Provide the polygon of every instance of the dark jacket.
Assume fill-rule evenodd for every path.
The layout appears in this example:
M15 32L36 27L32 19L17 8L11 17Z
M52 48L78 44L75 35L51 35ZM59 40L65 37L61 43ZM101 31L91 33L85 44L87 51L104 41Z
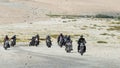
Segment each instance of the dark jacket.
M86 41L85 38L80 38L78 41L79 46L82 42L85 46Z

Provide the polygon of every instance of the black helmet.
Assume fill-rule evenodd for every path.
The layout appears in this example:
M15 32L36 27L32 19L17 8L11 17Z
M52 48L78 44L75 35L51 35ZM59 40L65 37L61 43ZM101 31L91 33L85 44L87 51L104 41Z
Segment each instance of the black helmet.
M83 35L79 36L82 38L83 38Z
M61 32L60 35L63 35Z

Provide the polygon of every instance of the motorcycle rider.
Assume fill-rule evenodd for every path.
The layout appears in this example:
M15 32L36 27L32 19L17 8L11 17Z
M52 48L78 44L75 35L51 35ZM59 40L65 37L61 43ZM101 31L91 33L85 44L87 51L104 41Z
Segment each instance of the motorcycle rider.
M66 34L64 37L64 46L66 44L68 36Z
M59 43L61 37L63 40L64 37L62 33L58 36L58 38L57 42Z
M12 40L11 45L14 45L12 46L16 45L16 35L15 35L11 38Z
M46 38L46 45L49 47L51 47L52 43L50 35L49 34Z
M38 46L40 41L39 42L40 39L38 33L35 37L35 45Z
M86 41L84 37L83 39L83 35L81 35L78 41L78 53L80 49L80 46L84 46L84 52L86 52L86 45L85 47ZM81 45L82 42L83 45Z
M9 42L9 38L7 34L4 39L4 48L7 48L5 46L6 44L8 49L9 48L10 48ZM7 45L7 44L8 44L9 45Z
M58 37L58 38L57 42L60 47L62 47L64 44L64 35L61 33Z
M67 50L67 47L69 47L71 52L72 49L73 51L72 45L72 41L70 35L67 37L66 45L65 43L66 47Z

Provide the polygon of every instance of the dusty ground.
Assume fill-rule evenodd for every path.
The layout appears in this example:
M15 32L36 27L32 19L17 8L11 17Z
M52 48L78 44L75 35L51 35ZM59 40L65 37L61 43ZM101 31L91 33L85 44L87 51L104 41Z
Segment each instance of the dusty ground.
M22 23L27 21L28 22L34 21L35 22L41 20L45 20L49 17L46 16L46 14L55 14L62 15L60 14L64 15L68 14L69 15L89 15L102 14L106 14L115 16L119 16L120 14L120 7L119 9L120 3L119 5L120 1L118 0L108 0L110 1L104 0L73 0L75 1L71 0L51 0L53 1L45 0L0 0L0 23Z
M24 46L25 44L18 43L14 48L11 48L6 51L4 50L2 46L0 46L0 64L1 68L118 68L120 67L119 62L120 64L119 58L120 60L120 56L119 53L120 49L119 45L118 47L102 46L104 45L99 46L95 45L91 45L87 44L87 52L82 56L78 53L77 52L77 48L76 43L73 44L74 50L73 49L72 53L66 53L64 49L65 48L60 48L54 41L52 48L47 48L43 41L39 46L40 47L32 47Z

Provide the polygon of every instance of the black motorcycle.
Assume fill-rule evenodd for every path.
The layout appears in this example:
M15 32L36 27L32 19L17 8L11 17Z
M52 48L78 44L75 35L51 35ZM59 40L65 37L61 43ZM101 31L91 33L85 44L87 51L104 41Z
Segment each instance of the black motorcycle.
M66 46L65 50L68 54L69 53L73 50L72 47L72 42L66 42Z
M86 47L82 42L78 47L78 51L82 56L86 51Z
M32 37L31 42L30 40L29 46L35 46L35 37Z
M52 44L52 43L50 39L46 39L46 44L48 48L51 48Z
M38 46L39 44L39 40L37 38L35 41L35 46Z
M11 46L13 46L13 48L16 44L16 41L12 39L11 42Z
M35 44L35 42L31 41L30 40L29 46L34 46Z
M6 51L8 47L9 48L10 48L9 41L5 41L4 46L3 46Z

